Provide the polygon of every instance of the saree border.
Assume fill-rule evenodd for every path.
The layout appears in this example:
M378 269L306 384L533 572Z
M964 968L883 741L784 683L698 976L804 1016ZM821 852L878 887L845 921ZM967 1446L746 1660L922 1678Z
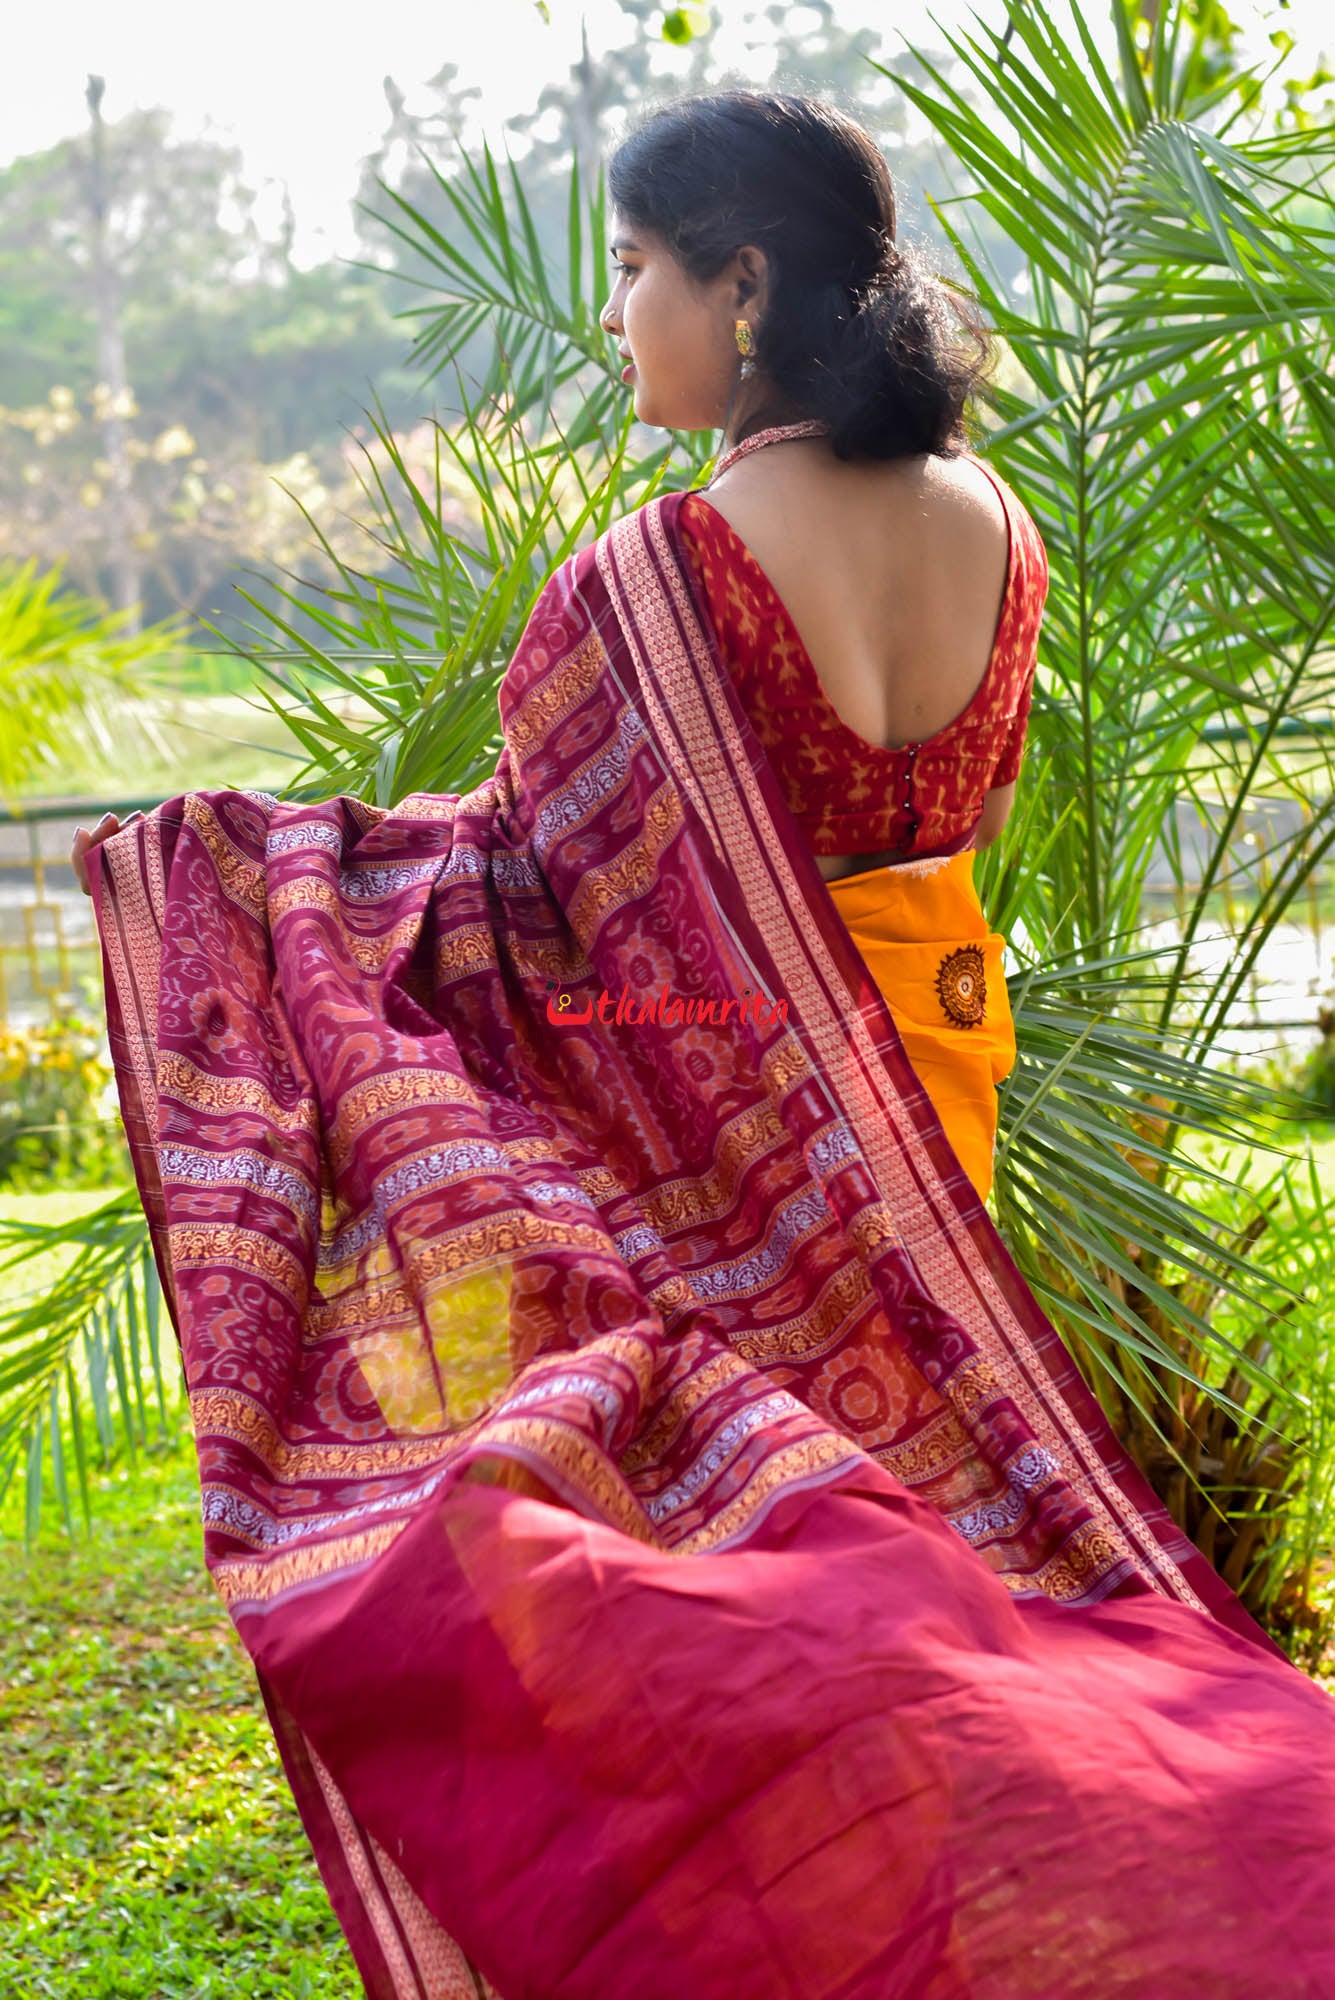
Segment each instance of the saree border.
M162 952L162 931L166 901L166 877L158 828L143 838L133 823L87 851L86 863L102 962L109 1039L127 1143L171 1326L180 1332L158 1151L159 1121L156 1008ZM151 1020L145 1008L150 995L155 1006Z

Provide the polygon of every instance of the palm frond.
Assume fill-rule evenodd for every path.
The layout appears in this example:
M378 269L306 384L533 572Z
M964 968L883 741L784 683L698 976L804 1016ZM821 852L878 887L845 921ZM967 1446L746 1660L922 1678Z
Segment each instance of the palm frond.
M1335 324L1335 128L1304 132L1300 146L1240 111L1248 79L1207 52L1189 7L1165 3L1142 49L1129 0L1114 0L1119 63L1109 68L1079 7L1036 9L1012 0L999 27L975 22L898 84L972 182L968 196L936 207L1005 351L986 449L1040 522L1053 574L1026 769L1013 826L979 866L979 883L993 926L1010 934L1023 967L1013 993L1020 1057L1002 1095L997 1214L1023 1270L1176 1515L1212 1541L1233 1501L1207 1498L1210 1424L1234 1425L1228 1461L1293 1465L1303 1414L1288 1361L1311 1307L1289 1275L1299 1222L1281 1236L1271 1195L1223 1187L1199 1163L1210 1132L1255 1146L1281 1106L1219 1059L1249 977L1295 904L1329 868L1335 840L1335 649L1331 645L1335 488L1330 370ZM1238 1528L1227 1557L1255 1567L1234 1586L1263 1594L1284 1502L1271 1495L1263 1527ZM1147 883L1168 866L1178 937L1148 953ZM1296 824L1250 858L1241 837L1266 800L1297 806ZM1026 259L1022 289L1005 286L976 226L980 210ZM1209 970L1198 949L1218 932L1224 899L1232 950Z
M55 1499L68 1531L74 1533L73 1474L84 1519L90 1518L89 1470L95 1459L108 1465L123 1449L132 1460L155 1439L172 1436L180 1421L182 1390L178 1351L163 1314L161 1294L137 1193L129 1189L85 1216L57 1226L8 1222L0 1226L0 1272L9 1302L0 1313L0 1500L19 1469L24 1471L24 1528L30 1541L39 1526L45 1472L49 1469ZM55 1284L22 1291L25 1268L55 1255L67 1264Z

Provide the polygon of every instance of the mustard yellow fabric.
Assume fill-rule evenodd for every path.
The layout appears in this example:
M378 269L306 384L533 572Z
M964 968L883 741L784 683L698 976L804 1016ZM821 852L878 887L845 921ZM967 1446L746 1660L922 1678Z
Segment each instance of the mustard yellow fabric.
M991 1189L996 1125L996 1089L1015 1061L1015 1034L1002 967L1004 939L988 930L973 880L974 849L950 857L874 868L827 883L836 907L886 1001L911 1062L966 1173L984 1200Z

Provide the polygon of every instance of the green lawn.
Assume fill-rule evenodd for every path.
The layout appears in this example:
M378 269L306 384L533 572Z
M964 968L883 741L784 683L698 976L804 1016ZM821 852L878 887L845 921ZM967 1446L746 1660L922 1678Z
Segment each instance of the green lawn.
M38 769L25 793L32 797L67 796L165 798L182 791L221 788L282 788L302 762L300 749L282 722L256 695L184 695L160 696L127 706L108 745L81 738L71 741L58 764Z
M55 1525L44 1529L31 1559L14 1539L0 1539L0 1994L21 2000L198 2000L358 2000L363 1990L329 1905L284 1778L250 1664L203 1568L194 1446L183 1437L172 1456L98 1480L94 1531L73 1548ZM20 1525L12 1502L0 1524L13 1537Z

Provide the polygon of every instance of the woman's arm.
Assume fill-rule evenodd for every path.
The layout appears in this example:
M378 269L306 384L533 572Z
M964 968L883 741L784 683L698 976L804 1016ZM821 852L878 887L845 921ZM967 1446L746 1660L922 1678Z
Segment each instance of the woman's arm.
M973 845L977 850L990 845L1000 833L1011 811L1017 784L1013 781L991 789L985 796L983 810L974 835Z

